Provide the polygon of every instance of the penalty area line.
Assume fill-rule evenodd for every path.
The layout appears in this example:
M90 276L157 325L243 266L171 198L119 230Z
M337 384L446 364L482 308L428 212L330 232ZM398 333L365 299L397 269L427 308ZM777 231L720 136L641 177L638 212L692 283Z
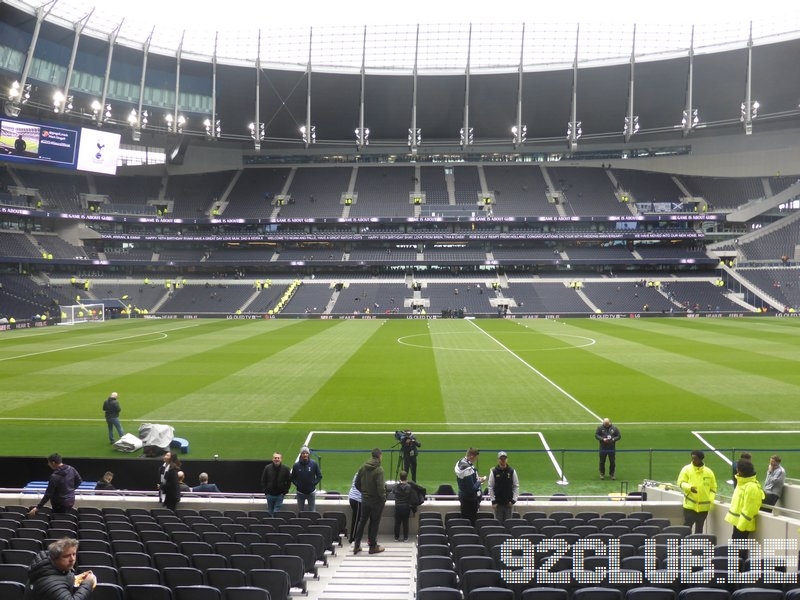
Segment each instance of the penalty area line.
M543 433L539 431L524 431L520 432L498 431L485 431L481 431L451 432L453 431L437 432L425 431L423 435L467 435L471 436L482 435L530 435L539 438L541 444L552 464L558 476L565 484L568 483L563 471L556 458L554 453L547 442ZM331 434L335 435L348 434L373 435L394 435L395 432L379 431L353 431L319 430L309 432L305 439L304 446L311 447L311 442L315 434Z
M565 476L561 467L558 463L553 452L552 451L544 436L541 432L536 432L550 460L554 467L559 479L566 485L568 482Z
M706 440L702 435L719 434L731 434L735 435L750 434L770 435L779 434L796 434L800 432L789 430L721 430L717 431L713 430L708 430L704 431L692 431L692 433L697 439L729 465L733 465L733 461L719 451Z
M711 451L729 465L732 465L732 461L708 442L701 434L703 432L693 431L692 434L696 436L701 443L705 445L707 449Z

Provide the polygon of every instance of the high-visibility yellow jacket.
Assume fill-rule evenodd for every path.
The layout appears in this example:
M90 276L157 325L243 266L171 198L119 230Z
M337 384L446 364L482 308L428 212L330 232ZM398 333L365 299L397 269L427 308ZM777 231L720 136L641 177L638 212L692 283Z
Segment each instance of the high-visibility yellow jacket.
M681 469L677 482L684 494L683 508L697 512L708 512L713 504L717 490L717 484L715 476L712 470L705 465L697 467L690 463ZM691 488L695 488L698 492L692 492Z
M726 521L734 526L737 530L745 532L756 530L756 519L765 496L760 484L757 480L755 475L750 477L742 477L737 474L737 486L734 491L729 510L725 517Z

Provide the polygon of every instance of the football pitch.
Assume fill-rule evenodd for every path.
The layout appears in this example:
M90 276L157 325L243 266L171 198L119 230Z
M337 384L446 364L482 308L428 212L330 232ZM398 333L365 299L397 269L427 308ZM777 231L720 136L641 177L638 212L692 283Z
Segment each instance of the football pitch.
M790 477L796 473L800 407L800 323L795 319L763 318L717 319L650 318L646 319L323 320L123 320L11 332L0 335L0 419L2 455L41 456L57 451L68 457L120 457L109 447L101 405L111 391L119 392L125 431L137 431L140 422L167 423L191 443L191 458L246 459L265 463L276 449L290 462L304 443L321 459L326 490L347 491L353 473L374 445L385 449L384 465L390 477L398 470L394 431L410 428L422 443L418 479L431 493L442 483L454 483L453 465L469 446L481 448L480 471L486 474L502 448L519 472L523 490L544 497L554 492L606 494L648 478L672 482L693 448L702 448L721 483L730 478L730 459L744 449L752 452L761 479L770 454L781 453ZM594 430L602 417L610 417L622 432L617 459L617 481L599 481Z

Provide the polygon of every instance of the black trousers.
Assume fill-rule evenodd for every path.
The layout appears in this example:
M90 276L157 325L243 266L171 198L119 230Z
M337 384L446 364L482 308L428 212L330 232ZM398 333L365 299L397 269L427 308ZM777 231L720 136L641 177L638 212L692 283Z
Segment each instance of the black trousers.
M684 525L694 528L693 529L692 533L702 533L704 525L709 512L698 512L684 508L683 510L684 518Z
M731 539L748 539L751 535L752 532L739 530L735 525L732 529ZM748 550L739 549L739 557L740 561L748 560L747 559L749 555Z
M468 519L473 526L474 526L477 519L477 515L479 507L480 499L477 495L473 497L459 497L461 517Z
M409 474L409 479L416 482L417 476L417 456L404 456L404 465L403 469Z
M349 538L350 542L354 541L357 527L360 520L361 515L362 503L353 499L350 499L349 502L351 509L351 522Z
M395 506L394 519L394 535L395 539L400 539L407 540L408 538L409 526L409 522L411 511L409 504L400 504ZM402 538L400 537L401 529L402 527Z
M378 545L377 538L380 521L384 506L384 502L376 503L372 503L362 502L362 510L355 536L354 547L360 546L364 531L367 527L367 521L369 524L367 531L368 544L370 548L374 547Z
M599 471L601 475L605 475L605 468L606 458L608 458L609 466L609 475L613 477L615 474L616 463L615 460L615 450L611 450L601 449L599 455Z

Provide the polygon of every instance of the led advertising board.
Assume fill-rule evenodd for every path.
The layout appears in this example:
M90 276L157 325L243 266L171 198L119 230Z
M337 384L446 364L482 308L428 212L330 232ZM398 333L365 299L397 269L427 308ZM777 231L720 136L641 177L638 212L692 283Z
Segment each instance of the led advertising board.
M0 159L23 164L50 166L109 174L115 174L121 136L115 133L86 128L74 129L31 120L25 120L14 118L0 118Z

